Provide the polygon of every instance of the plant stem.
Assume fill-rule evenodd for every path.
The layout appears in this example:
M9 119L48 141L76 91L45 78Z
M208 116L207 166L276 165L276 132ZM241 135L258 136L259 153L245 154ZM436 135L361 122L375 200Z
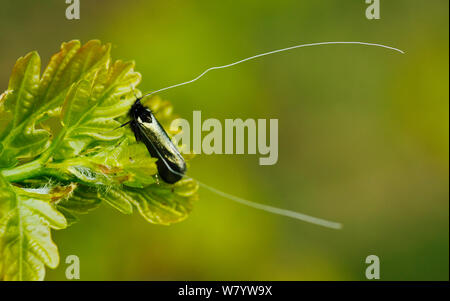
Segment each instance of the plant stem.
M67 133L67 131L64 127L52 142L49 148L43 153L42 154L39 159L42 162L47 162L50 158L56 148L61 144L65 137Z
M36 176L36 175L40 174L41 169L43 168L43 163L42 165L41 160L38 159L27 163L10 169L6 169L1 171L3 177L9 181L11 182L15 182L19 181Z
M67 132L65 129L63 129L49 147L40 157L35 160L13 168L9 169L2 170L1 172L4 177L11 182L16 182L39 175L49 172L48 168L45 168L45 164L50 158L55 148L57 148L63 140ZM50 172L52 175L56 172Z

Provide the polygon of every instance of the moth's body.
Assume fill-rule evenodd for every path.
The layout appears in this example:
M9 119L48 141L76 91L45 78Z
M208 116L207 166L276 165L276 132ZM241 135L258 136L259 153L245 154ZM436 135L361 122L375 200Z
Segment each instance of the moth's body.
M155 117L150 109L141 104L139 97L129 110L129 116L131 120L129 124L134 134L137 142L142 141L146 146L152 157L158 158L157 165L158 173L164 182L172 184L180 180L186 171L186 163L175 145L174 145L164 129Z

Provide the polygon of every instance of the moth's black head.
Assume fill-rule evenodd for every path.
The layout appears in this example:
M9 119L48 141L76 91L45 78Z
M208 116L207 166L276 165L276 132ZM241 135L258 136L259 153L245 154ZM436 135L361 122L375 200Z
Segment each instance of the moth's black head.
M151 117L151 111L150 109L146 107L140 102L141 98L137 98L133 105L131 107L128 114L131 119L135 121L140 117L141 120L146 120L147 122L151 122L152 118Z

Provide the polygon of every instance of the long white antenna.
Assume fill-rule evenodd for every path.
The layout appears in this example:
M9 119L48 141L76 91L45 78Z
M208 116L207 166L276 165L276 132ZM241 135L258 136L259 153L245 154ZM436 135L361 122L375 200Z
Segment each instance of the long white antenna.
M402 54L405 54L405 52L399 49L392 47L380 44L364 42L352 41L336 41L332 42L322 42L298 45L276 50L252 56L229 64L221 66L217 66L206 69L203 73L191 80L160 89L146 94L143 97L149 96L159 92L167 90L192 83L198 80L211 70L223 69L251 60L261 57L298 48L306 47L323 45L340 44L355 44L362 45L379 47L388 49L396 51Z
M301 213L289 210L258 203L241 198L227 193L210 186L188 176L184 176L187 178L190 178L198 182L200 186L205 188L216 194L228 199L244 205L271 213L288 217L303 221L309 223L337 230L342 229L342 224L337 222L329 221L324 219L311 216Z

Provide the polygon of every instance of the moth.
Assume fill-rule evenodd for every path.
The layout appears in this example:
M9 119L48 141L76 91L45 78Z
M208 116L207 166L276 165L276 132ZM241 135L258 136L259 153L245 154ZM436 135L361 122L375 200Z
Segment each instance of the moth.
M181 179L187 170L185 161L177 148L173 143L164 129L158 121L150 109L141 103L141 98L137 98L128 113L130 121L123 125L129 124L131 129L133 132L137 142L143 142L146 146L151 156L159 159L156 163L159 175L164 182L171 184L175 183Z

